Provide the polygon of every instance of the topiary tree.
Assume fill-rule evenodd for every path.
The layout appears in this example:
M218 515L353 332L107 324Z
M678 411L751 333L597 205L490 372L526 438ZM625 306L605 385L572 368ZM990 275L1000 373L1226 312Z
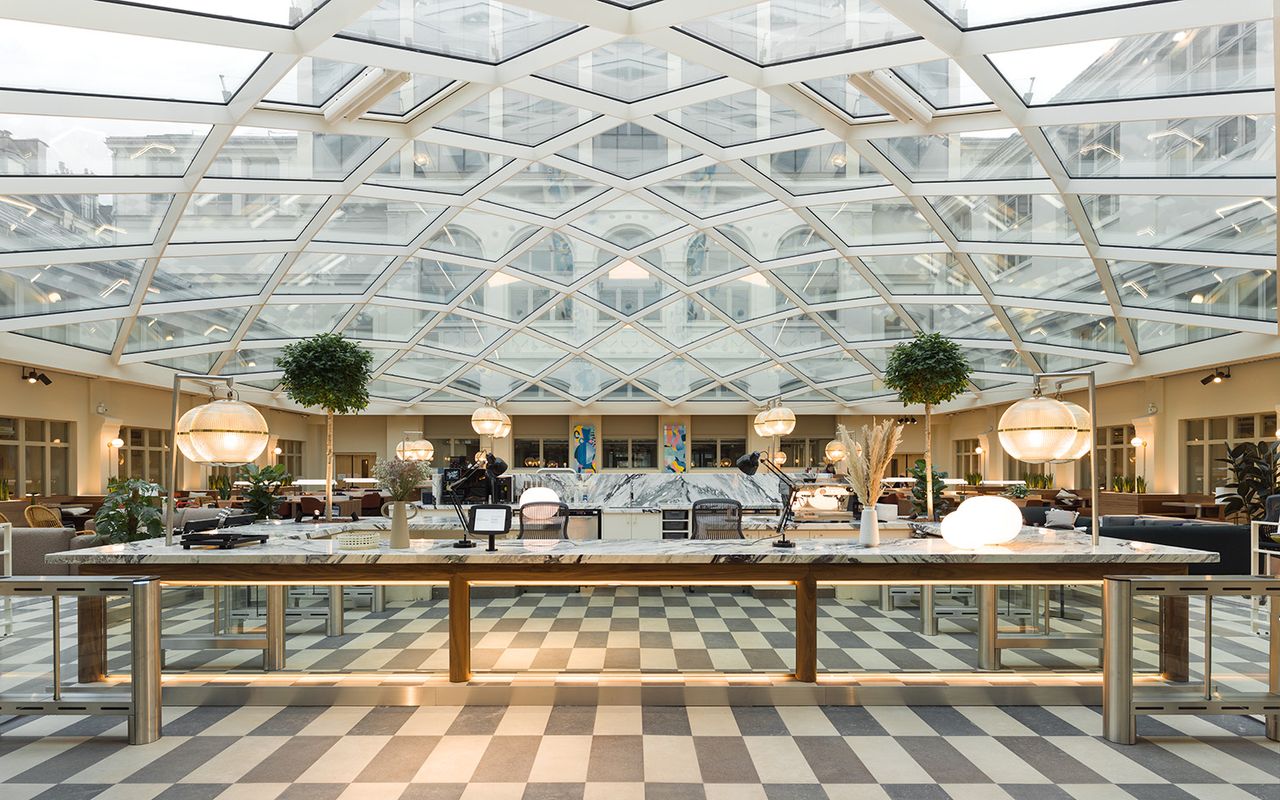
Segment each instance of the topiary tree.
M333 451L333 414L351 414L367 408L369 402L368 387L371 376L372 354L354 342L334 333L322 333L285 346L276 361L277 367L283 370L281 385L288 397L304 407L320 407L326 411L326 520L332 521L334 456Z
M925 475L932 474L931 431L931 414L933 406L953 399L969 388L969 379L972 369L957 343L937 333L918 333L913 340L897 345L890 353L885 371L884 382L888 388L897 391L904 406L923 404L925 413ZM930 480L927 484L927 517L934 519L934 488Z

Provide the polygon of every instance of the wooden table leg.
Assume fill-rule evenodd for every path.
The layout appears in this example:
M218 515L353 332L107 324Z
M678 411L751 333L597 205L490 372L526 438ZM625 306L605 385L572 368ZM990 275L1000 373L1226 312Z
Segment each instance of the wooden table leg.
M817 669L817 592L815 579L811 576L805 576L795 582L796 594L796 643L795 676L797 680L811 683L816 681Z
M78 671L78 682L83 683L91 683L103 681L107 674L107 627L106 598L102 596L84 596L77 598L77 623L78 645L77 655Z
M464 576L452 575L449 582L449 665L450 681L457 683L469 681L472 675L471 669L470 636L470 585Z
M1185 682L1189 681L1189 601L1188 597L1160 596L1160 615L1159 670L1166 681Z

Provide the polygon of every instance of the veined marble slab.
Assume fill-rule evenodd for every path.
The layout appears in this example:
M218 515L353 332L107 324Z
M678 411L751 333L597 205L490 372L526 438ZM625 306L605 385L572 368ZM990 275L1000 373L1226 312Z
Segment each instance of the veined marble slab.
M1212 563L1219 560L1216 553L1123 540L1103 539L1095 549L1087 535L1075 532L1051 532L1027 527L1008 545L971 551L956 549L940 538L908 538L884 540L878 548L861 547L853 540L827 538L797 539L795 549L772 548L765 540L629 540L543 541L505 540L498 544L498 552L488 553L481 547L469 550L454 549L449 541L414 539L408 549L390 549L384 539L377 550L343 551L330 539L311 538L280 525L249 526L272 529L273 536L267 543L230 550L183 550L179 545L167 546L159 539L49 554L45 561L60 564L274 564L403 563L436 564L465 563L530 565L556 563L635 564L675 563L690 564L729 563L789 564L852 563ZM366 522L308 526L312 537L321 531L386 529Z
M608 509L645 507L656 508L688 508L694 501L704 499L734 499L746 506L767 506L780 507L782 503L782 487L777 477L762 471L754 476L737 473L601 473L578 476L559 473L529 474L513 474L513 492L516 497L525 489L536 486L546 486L556 491L565 503L575 506L596 506Z

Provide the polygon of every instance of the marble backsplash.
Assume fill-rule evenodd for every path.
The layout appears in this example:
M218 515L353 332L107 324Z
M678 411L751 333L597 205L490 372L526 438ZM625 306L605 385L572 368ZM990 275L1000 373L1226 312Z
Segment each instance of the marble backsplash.
M695 500L725 498L734 499L746 506L782 506L781 482L775 477L762 472L754 476L737 473L605 473L577 475L557 473L513 475L513 493L517 499L523 490L535 486L545 486L554 489L564 501L576 506L597 506L605 508L640 508L689 507Z

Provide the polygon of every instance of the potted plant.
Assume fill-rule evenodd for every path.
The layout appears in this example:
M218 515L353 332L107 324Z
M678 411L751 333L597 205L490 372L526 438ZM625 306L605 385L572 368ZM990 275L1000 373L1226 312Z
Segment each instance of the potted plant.
M160 493L159 485L142 479L131 478L127 479L109 479L108 492L94 518L95 532L99 541L103 543L123 543L158 537L163 534L163 516L159 501Z
M922 514L926 513L930 488L926 488L926 463L924 459L917 459L911 467L907 470L910 477L915 478L915 482L911 486L911 496L913 513L917 518ZM932 468L932 492L935 497L939 495L944 491L945 485L942 480L947 477L948 473Z
M391 499L384 507L390 506L392 523L390 539L390 548L402 549L409 547L408 514L409 501L415 494L419 486L428 480L429 474L427 463L397 458L376 461L372 475L378 480L380 487L389 494ZM418 508L414 507L412 516L416 516Z
M864 546L874 547L880 544L878 520L875 504L881 493L884 476L901 441L901 427L891 419L872 426L862 426L855 437L842 425L837 426L837 437L844 444L847 454L843 462L843 469L852 489L862 506L859 543Z
M257 520L274 518L276 507L281 498L276 494L289 476L284 466L279 464L260 468L254 464L248 464L240 468L238 479L249 483L249 487L244 493L246 500L246 509L252 512Z
M326 411L325 504L327 521L332 521L334 456L333 451L333 414L351 414L367 408L369 401L367 386L371 377L372 354L354 342L334 333L323 333L284 346L276 361L277 367L283 371L281 385L289 399L305 407L320 407Z
M983 475L979 472L973 472L965 474L966 485L977 487L981 485L983 480Z
M209 478L209 486L210 490L215 492L218 498L223 501L230 500L233 492L233 485L228 475L216 475Z
M969 379L972 369L960 348L955 342L937 333L919 333L913 340L897 345L890 353L884 375L884 382L887 387L897 392L904 406L923 404L925 415L925 474L932 472L931 431L931 413L934 406L954 399L969 388ZM934 519L934 487L932 482L926 482L926 512L929 519Z
M1280 442L1259 442L1255 443L1247 442L1228 448L1228 458L1217 460L1226 464L1233 480L1225 486L1234 492L1225 497L1226 512L1228 516L1243 512L1251 521L1265 519L1265 503L1267 497L1280 493Z

